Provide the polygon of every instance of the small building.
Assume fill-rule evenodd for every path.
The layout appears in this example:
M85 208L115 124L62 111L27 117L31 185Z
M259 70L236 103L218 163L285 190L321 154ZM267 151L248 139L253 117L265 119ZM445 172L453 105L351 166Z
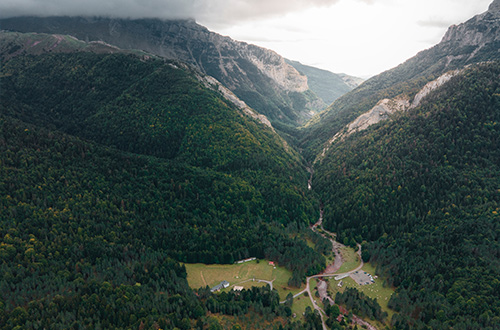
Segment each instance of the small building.
M239 264L255 260L257 259L255 257L251 257L253 258L250 258L238 261L235 263Z
M275 265L275 264L272 260L271 262L270 260L269 265L274 267Z
M213 292L220 291L221 289L229 287L230 283L224 280L224 281L221 282L221 283L217 285L212 288L211 287L211 292Z
M245 288L242 286L234 286L233 289L235 291L241 291Z
M343 285L343 281L342 280L338 283L338 287L342 287Z

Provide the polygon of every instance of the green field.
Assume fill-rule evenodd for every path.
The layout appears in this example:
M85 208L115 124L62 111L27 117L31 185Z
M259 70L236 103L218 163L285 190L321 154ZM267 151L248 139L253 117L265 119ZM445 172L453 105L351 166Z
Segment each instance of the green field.
M329 280L329 288L328 290L331 297L334 298L337 292L343 292L346 287L352 287L357 289L361 292L365 293L368 297L372 298L376 298L378 302L384 311L388 313L388 322L392 317L394 311L388 308L388 302L391 296L394 292L394 288L384 287L383 284L383 279L375 279L375 284L361 286L357 284L354 280L349 277L342 280L343 281L343 285L342 289L337 286L339 282L334 280L333 278ZM365 263L361 271L365 271L375 276L375 267L369 263Z
M287 283L293 273L282 267L274 267L269 265L269 261L265 260L260 260L260 262L252 261L240 264L222 265L188 264L184 264L187 271L187 279L191 288L198 288L207 286L212 287L224 280L230 282L230 287L225 290L230 290L235 285L242 286L245 288L249 288L253 286L263 286L267 284L257 282L257 280L262 280L273 281L273 288L279 291L280 299L284 300L289 292L296 294L305 288L305 284L300 288L289 287Z
M344 247L340 249L340 254L341 252L344 261L342 265L337 273L344 273L352 270L359 266L360 262L360 260L359 256L355 251L353 248L348 247Z
M309 297L303 294L298 297L294 299L292 307L292 312L295 313L297 318L301 318L302 317L305 310L308 306L313 310L313 306L311 302Z
M310 289L312 296L313 294L313 299L315 299L314 293L316 292L316 289L318 281L316 278L311 278L309 284L310 282Z

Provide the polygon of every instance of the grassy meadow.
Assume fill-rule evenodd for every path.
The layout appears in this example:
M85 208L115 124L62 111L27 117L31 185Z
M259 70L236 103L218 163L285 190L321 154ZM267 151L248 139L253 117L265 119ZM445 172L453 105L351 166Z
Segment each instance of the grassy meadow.
M340 251L344 260L343 264L337 272L338 273L343 273L348 272L354 269L359 266L360 262L361 261L359 256L355 251L353 248L348 247L344 247L340 249Z
M188 274L187 279L191 288L198 288L207 286L212 287L224 280L228 281L231 285L225 290L231 290L234 285L241 286L245 288L250 288L253 286L263 286L268 284L257 281L260 280L273 281L273 286L279 293L281 300L284 300L289 292L296 294L305 288L305 283L301 288L289 287L288 282L292 274L291 271L279 266L274 267L270 265L268 260L261 260L258 262L256 260L240 264L222 265L188 264L184 264Z

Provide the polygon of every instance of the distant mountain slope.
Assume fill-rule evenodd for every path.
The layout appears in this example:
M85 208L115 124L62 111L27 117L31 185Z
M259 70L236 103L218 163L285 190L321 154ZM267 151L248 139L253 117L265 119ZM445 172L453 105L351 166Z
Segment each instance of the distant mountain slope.
M101 42L87 43L81 41L73 37L65 35L50 35L34 33L27 34L12 32L0 32L0 56L2 56L2 61L5 62L17 56L32 55L39 55L49 52L53 53L68 52L82 51L100 53L130 53L133 51L125 51L113 46ZM139 54L141 52L137 51L133 53Z
M363 83L366 79L365 79L358 77L351 76L344 73L337 73L335 74L342 78L345 83L353 89L357 87Z
M230 39L214 33L190 20L181 20L167 21L152 19L131 20L123 19L68 17L20 17L0 20L0 26L5 30L71 35L86 41L103 41L123 49L140 49L170 59L179 60L195 66L203 73L214 77L231 90L251 107L273 120L295 125L311 117L311 112L315 113L325 107L325 103L310 90L307 81L307 77L299 73L280 56L272 51Z
M422 88L430 81L449 71L462 68L469 64L492 60L500 59L499 47L500 13L496 0L484 14L479 15L460 25L451 27L438 45L421 52L401 65L368 80L352 91L340 98L326 110L320 114L310 122L305 130L302 147L308 150L307 158L313 159L322 151L327 141L360 115L370 110L381 100L394 98L399 95L404 95L411 100L415 95Z
M320 69L302 64L297 61L288 60L286 61L301 73L307 76L310 89L318 95L328 105L329 105L338 98L358 86L363 80L360 78L353 77L343 74L336 74L329 71Z

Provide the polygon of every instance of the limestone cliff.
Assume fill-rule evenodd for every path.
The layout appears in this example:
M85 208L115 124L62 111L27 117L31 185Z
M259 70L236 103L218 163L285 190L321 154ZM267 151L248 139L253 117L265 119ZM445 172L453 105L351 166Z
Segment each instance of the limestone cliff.
M297 61L286 60L286 62L292 66L301 73L307 76L309 88L313 91L328 105L332 103L337 99L350 91L359 85L363 80L360 78L353 77L343 74L338 74L325 70L305 65Z
M321 160L334 142L338 140L343 140L354 133L365 130L369 127L382 121L390 119L392 115L398 112L403 112L418 107L424 99L426 97L433 91L444 85L452 78L460 73L460 70L453 70L442 75L438 78L428 83L414 96L412 102L409 96L403 94L391 99L382 99L372 108L367 112L359 116L331 138L327 143L321 154L317 157L316 161Z

